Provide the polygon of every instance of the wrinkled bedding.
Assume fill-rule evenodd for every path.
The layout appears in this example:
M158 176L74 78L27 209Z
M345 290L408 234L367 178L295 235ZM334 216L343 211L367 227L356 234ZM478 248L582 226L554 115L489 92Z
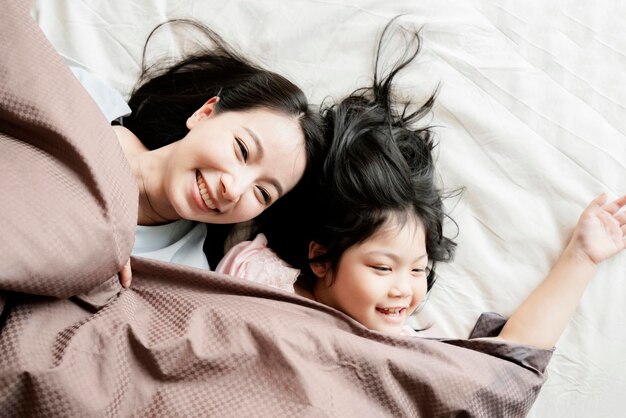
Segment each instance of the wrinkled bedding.
M115 275L130 254L136 213L137 192L133 177L108 123L31 19L26 2L3 2L0 54L0 190L5 197L0 202L3 226L0 248L0 293L2 300L0 319L0 416L355 416L525 416L539 392L552 351L477 339L433 339L382 335L368 330L341 313L317 303L269 287L202 270L133 257L133 287L122 290ZM492 336L503 323L497 314L481 316L471 337Z

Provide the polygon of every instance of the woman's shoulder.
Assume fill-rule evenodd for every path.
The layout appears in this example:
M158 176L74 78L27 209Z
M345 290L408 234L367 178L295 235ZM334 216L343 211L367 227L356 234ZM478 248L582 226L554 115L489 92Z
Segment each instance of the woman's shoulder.
M123 126L119 125L114 125L112 127L116 134L119 142L127 158L135 156L144 152L148 151L148 150L134 133L128 129Z

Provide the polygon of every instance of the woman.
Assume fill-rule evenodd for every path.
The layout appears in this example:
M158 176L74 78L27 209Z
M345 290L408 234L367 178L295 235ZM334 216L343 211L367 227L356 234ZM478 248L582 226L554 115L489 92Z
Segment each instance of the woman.
M193 21L173 21L194 26L202 31L214 45L163 69L153 66L143 68L139 85L131 95L129 103L132 113L114 128L137 181L139 192L138 230L133 254L207 268L216 264L223 254L224 242L232 225L253 219L296 186L301 179L312 171L324 150L320 119L317 113L311 109L303 92L286 78L257 66L236 52L213 31ZM121 274L122 285L130 285L130 263L126 264ZM205 227L188 221L210 224L208 236ZM148 37L148 43L160 24Z

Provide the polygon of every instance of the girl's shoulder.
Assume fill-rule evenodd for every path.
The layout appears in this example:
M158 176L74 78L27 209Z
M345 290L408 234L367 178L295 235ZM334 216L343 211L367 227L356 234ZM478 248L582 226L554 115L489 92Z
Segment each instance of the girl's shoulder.
M286 263L273 251L267 246L267 240L264 234L260 233L251 241L244 241L236 245L230 249L219 263L215 269L216 272L226 274L255 282L264 284L294 293L294 284L301 271L290 266Z

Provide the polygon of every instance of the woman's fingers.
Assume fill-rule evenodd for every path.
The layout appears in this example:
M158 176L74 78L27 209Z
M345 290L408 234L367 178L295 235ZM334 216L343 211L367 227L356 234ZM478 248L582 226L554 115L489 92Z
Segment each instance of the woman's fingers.
M130 262L130 258L123 267L119 274L120 276L120 280L121 284L124 288L128 288L130 286L132 279L132 274Z

